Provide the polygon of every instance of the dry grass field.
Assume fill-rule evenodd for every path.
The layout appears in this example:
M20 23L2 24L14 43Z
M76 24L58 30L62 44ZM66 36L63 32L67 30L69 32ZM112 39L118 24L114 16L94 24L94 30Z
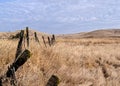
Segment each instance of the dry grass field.
M47 49L44 45L41 38L39 36L40 40L40 45L36 42L34 40L30 40L30 44L31 58L21 67L20 67L16 73L17 83L18 81L18 86L45 86L48 80L53 74L58 76L60 80L60 82L58 86L120 86L120 38L93 38L73 39L66 39L58 38L57 37L56 42L53 46L49 47L47 44ZM8 66L14 61L15 57L16 50L18 42L18 40L2 39L0 39L0 75L3 75L6 71Z

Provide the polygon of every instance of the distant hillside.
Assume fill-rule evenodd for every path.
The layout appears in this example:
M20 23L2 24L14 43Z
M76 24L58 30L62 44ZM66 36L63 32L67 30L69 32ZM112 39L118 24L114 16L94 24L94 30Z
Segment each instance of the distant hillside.
M116 38L120 37L120 29L106 29L102 30L97 30L89 32L74 33L72 34L65 34L57 35L57 37L64 38L106 38L111 37ZM0 39L3 38L8 38L13 35L15 35L21 31L19 29L18 31L12 32L0 32ZM38 37L43 36L49 36L50 34L45 33L37 31L31 30L30 28L29 32L30 38L33 38L34 36L34 32L37 32Z
M114 38L119 37L120 37L120 29L107 29L105 30L97 30L89 32L79 33L73 34L59 35L59 37L68 38L98 38L111 37L116 37Z

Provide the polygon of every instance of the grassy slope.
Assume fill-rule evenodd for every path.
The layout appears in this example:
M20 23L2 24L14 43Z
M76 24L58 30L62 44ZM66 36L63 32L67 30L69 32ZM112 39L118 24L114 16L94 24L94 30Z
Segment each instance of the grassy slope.
M120 84L120 52L119 54L120 48L120 39L114 39L116 38L112 39L57 39L57 43L54 46L45 48L43 44L40 45L33 40L30 41L30 50L32 54L31 58L16 72L16 75L19 86L45 86L46 83L52 74L56 75L60 78L60 82L59 86L119 86ZM14 59L18 40L14 40L0 39L0 75L4 74L7 69L7 66L11 64ZM108 77L105 76L108 75Z
M102 30L98 30L87 32L78 33L74 34L69 34L59 35L59 37L60 37L64 38L62 37L67 38L71 38L69 39L74 38L103 38L107 37L105 38L111 37L115 37L116 38L120 37L120 29L104 29Z

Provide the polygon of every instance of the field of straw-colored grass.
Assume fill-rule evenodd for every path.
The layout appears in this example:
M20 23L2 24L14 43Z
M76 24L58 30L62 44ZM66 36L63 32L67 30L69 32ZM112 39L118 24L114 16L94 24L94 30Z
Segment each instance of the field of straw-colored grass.
M56 43L51 47L47 46L47 48L45 48L42 42L43 41L40 41L41 45L40 45L36 42L34 40L30 40L30 44L31 58L21 67L20 67L16 73L17 83L18 81L18 86L45 86L48 80L51 76L53 74L58 76L60 80L60 82L58 86L120 86L120 40L119 38L113 39L114 38L104 39L105 38L100 39L96 38L98 39L57 39ZM8 66L14 61L18 40L14 40L0 39L0 75L3 75L7 69Z

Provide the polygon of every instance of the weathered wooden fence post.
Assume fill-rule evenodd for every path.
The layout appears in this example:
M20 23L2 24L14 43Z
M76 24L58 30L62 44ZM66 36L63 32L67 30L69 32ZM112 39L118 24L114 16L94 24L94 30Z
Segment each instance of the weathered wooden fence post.
M48 37L48 43L50 47L51 45L51 41L49 35Z
M55 41L55 35L53 33L51 40L51 41L52 46Z
M6 74L8 78L9 77L11 76L11 69L13 69L14 68L16 72L17 70L17 69L25 63L30 57L30 51L26 49L25 51L24 49L24 52L22 54L17 57L17 58L8 69L8 70Z
M29 47L29 29L30 28L26 27L26 34L27 44L28 49Z
M46 44L44 37L45 36L42 36L43 42L45 46L46 47L47 47Z
M15 61L16 60L18 56L19 56L22 51L22 45L24 34L24 30L21 30L20 35L20 36L18 44L16 53L15 57Z
M15 59L13 63L9 66L7 71L4 76L1 76L0 79L0 86L4 85L2 84L9 81L6 80L9 79L10 80L10 84L13 86L17 86L17 82L16 84L17 81L16 80L15 73L19 67L20 67L29 59L31 54L30 55L30 51L26 49L22 52L22 46L24 35L24 30L21 30L18 44L15 56ZM29 34L28 27L26 27L26 30L27 34L26 36L27 40L27 44L29 48Z
M39 40L36 32L34 32L35 41L39 43L40 45L40 41Z

